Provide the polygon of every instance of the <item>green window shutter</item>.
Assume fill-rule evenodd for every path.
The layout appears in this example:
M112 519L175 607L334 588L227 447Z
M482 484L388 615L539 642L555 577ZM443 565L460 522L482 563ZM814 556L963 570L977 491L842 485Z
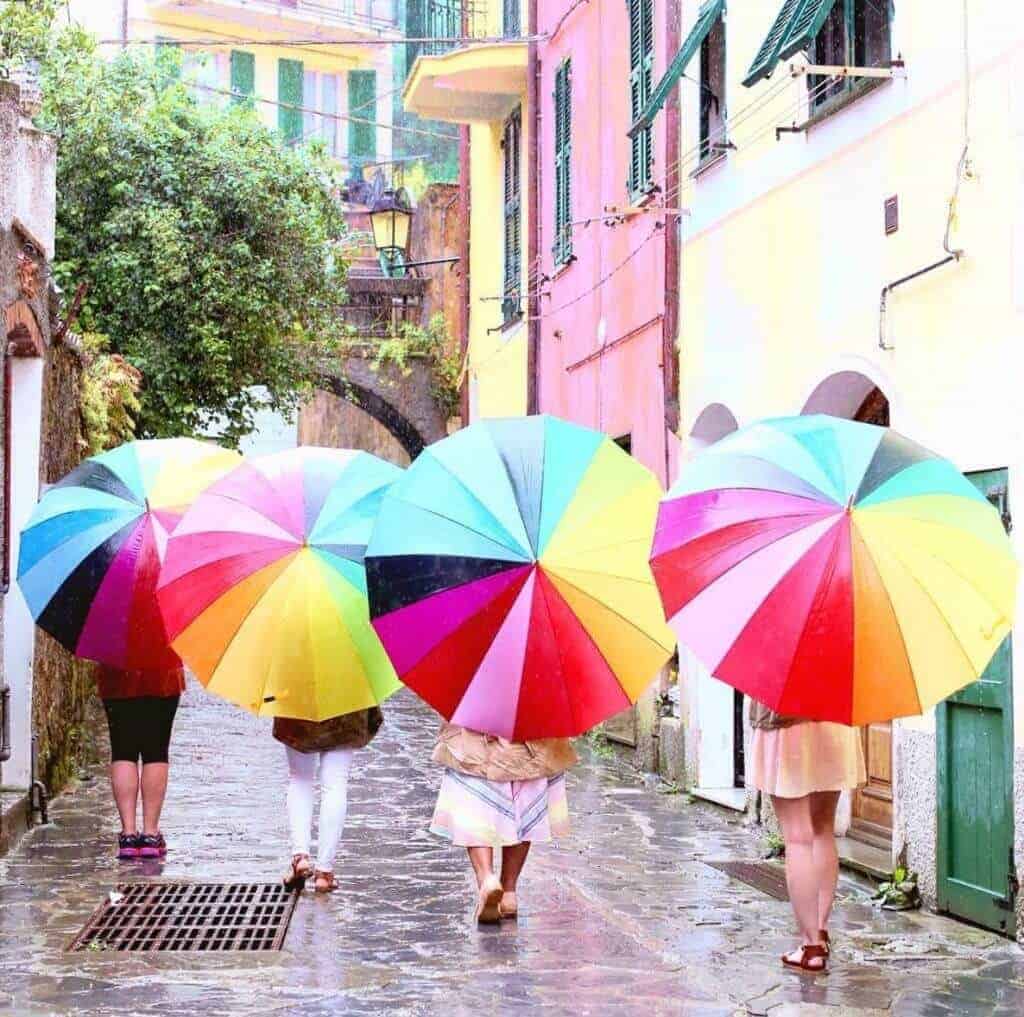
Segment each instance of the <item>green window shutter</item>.
M630 80L630 112L633 123L639 118L646 107L652 93L653 45L653 0L628 0L629 14ZM631 136L631 152L628 183L629 192L637 195L647 190L651 184L652 134L649 125Z
M360 121L376 120L376 97L377 93L376 70L354 70L348 72L348 99L350 115L359 119L349 121L349 139L348 152L351 162L372 162L376 157L376 125Z
M505 122L503 138L504 166L504 242L503 299L502 303L503 319L507 322L519 316L522 265L521 246L521 108L517 108Z
M817 0L784 0L783 5L755 57L742 83L745 87L750 87L773 72L778 61L781 48L788 37L790 28L803 14L809 3L816 6Z
M555 236L552 250L555 265L563 265L572 257L571 210L571 125L572 109L571 86L571 62L567 60L557 69L555 82Z
M725 8L725 0L708 0L699 11L696 23L667 69L663 77L653 90L645 106L638 117L634 117L634 121L629 133L632 138L643 128L649 126L666 101L693 58Z
M794 20L789 28L780 48L777 59L787 59L808 47L820 31L837 0L807 0L800 14Z
M520 6L521 0L503 0L503 36L508 37L518 37L521 33L521 13Z
M244 51L232 50L230 54L230 88L233 94L232 103L244 103L249 106L253 105L252 97L255 91L255 59L254 54Z
M284 141L291 143L299 142L302 137L303 116L300 107L302 103L304 69L302 61L286 59L278 59L278 129Z

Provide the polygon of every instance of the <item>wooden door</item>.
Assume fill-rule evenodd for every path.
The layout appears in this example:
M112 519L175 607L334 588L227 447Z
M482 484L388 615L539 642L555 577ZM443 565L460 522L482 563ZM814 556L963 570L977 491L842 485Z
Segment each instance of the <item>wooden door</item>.
M1012 660L1011 637L1006 638L980 680L945 701L937 710L937 892L939 909L1011 936L1015 934L1014 910L1017 885L1014 862ZM999 509L1009 525L1005 469L969 475L971 479Z
M861 730L867 772L867 785L853 794L849 836L888 850L891 846L893 823L892 767L892 735L890 722L871 724ZM890 422L890 408L886 395L876 387L869 392L853 418L858 421L888 428Z

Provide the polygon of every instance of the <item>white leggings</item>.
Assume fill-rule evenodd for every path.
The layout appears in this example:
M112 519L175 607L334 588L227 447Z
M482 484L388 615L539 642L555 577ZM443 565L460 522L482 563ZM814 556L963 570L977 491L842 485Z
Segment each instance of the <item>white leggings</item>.
M346 748L333 749L322 752L303 753L286 746L289 775L287 795L287 807L291 832L293 854L310 854L314 801L314 786L318 762L320 771L321 797L316 868L323 871L333 871L334 859L342 834L347 812L347 783L354 750Z

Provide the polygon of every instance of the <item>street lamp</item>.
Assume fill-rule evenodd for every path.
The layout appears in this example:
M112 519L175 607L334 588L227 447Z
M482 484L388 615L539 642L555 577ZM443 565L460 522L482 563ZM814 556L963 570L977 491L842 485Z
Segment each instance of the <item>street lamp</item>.
M401 276L405 274L407 248L413 211L409 197L404 188L386 190L371 206L370 215L375 244L383 271L386 276Z

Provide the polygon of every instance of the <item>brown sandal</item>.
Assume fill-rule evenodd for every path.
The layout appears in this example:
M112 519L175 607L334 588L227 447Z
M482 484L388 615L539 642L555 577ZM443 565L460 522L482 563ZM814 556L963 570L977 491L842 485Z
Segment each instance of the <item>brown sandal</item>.
M799 961L790 961L787 955L783 955L781 959L784 966L812 974L821 974L827 972L827 948L820 944L805 944L800 947L800 954ZM821 962L820 966L808 962L820 958Z
M320 870L316 870L314 880L314 888L316 893L328 893L338 889L340 884L332 871Z
M823 929L819 931L819 937L825 948L826 956L831 957L831 942L829 934L827 930Z
M314 872L312 862L309 855L300 853L292 857L290 870L283 878L282 882L287 889L300 891L304 889L306 880L312 876Z

